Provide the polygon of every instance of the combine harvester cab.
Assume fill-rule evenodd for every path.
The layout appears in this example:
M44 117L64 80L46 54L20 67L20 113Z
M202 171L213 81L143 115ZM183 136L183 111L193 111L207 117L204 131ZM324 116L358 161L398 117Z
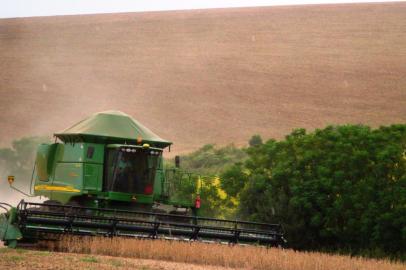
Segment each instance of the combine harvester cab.
M162 151L172 143L161 138L128 115L114 110L95 114L54 136L60 141L53 144L43 144L38 147L33 189L34 195L49 198L43 203L32 203L21 201L17 207L4 204L0 204L7 212L0 215L0 239L10 247L15 247L18 242L35 242L41 239L55 239L64 234L99 236L113 236L170 239L191 241L199 240L234 243L255 243L276 246L284 244L282 227L278 224L269 224L199 217L199 210L201 202L200 193L201 182L199 178L176 168L164 169ZM11 186L14 179L8 179Z

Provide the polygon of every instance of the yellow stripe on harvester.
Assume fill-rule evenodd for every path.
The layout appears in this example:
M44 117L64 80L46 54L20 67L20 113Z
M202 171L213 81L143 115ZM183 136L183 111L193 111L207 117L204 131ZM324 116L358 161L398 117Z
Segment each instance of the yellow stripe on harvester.
M63 186L45 185L36 185L34 188L34 190L38 191L42 190L43 191L56 191L73 192L80 192L80 190L75 188L71 186Z

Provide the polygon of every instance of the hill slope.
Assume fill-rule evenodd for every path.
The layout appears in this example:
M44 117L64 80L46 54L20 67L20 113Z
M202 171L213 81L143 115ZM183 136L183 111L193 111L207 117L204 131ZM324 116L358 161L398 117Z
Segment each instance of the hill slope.
M126 111L162 137L175 142L174 152L191 150L209 142L223 144L231 142L245 143L252 134L259 133L265 137L280 137L297 127L313 128L336 123L363 123L375 126L406 121L406 3L361 4L229 9L50 17L0 20L0 145L7 144L14 138L26 135L42 135L61 130L95 111L114 109Z

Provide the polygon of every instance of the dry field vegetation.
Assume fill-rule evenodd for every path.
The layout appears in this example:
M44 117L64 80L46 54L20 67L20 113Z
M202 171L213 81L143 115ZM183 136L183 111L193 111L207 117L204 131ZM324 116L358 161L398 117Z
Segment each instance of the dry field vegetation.
M175 142L173 152L189 151L208 143L225 144L231 142L243 145L255 132L267 137L281 137L297 127L313 128L342 123L363 123L375 126L406 121L406 3L391 3L324 5L161 12L7 19L0 19L0 145L6 145L13 139L29 135L46 135L63 128L96 111L116 108L129 113L163 137Z
M219 244L191 243L175 241L126 239L120 238L91 238L66 237L60 243L51 242L43 243L47 250L67 252L53 257L57 258L69 257L71 253L80 254L82 263L84 258L94 258L99 261L99 255L112 256L119 261L128 262L128 258L161 261L168 262L185 263L184 268L178 265L179 269L199 269L199 266L204 266L204 269L214 269L213 267L232 269L287 270L349 270L353 269L362 270L387 270L391 269L398 270L405 269L406 265L385 260L378 260L309 252L297 252L290 250L249 246L231 246ZM163 269L170 269L171 265L167 266L162 262ZM102 262L108 257L101 257L100 261Z

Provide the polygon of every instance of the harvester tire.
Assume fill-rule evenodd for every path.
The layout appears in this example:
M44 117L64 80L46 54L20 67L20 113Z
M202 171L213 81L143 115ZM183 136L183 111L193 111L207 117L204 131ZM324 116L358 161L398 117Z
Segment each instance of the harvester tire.
M48 200L44 202L45 206L44 205L44 210L47 211L53 212L57 211L61 211L61 208L59 206L63 205L58 201L54 200Z

